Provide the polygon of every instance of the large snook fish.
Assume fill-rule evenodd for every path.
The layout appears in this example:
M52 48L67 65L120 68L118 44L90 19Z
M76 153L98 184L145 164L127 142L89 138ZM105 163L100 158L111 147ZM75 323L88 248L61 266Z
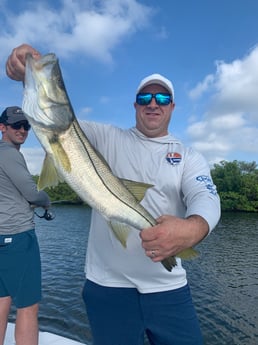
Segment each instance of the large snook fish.
M28 53L26 61L23 107L26 116L46 153L46 155L40 176L38 185L39 189L57 185L59 181L64 181L79 195L81 199L105 217L114 233L125 248L126 240L131 226L139 230L155 225L156 221L140 203L149 185L132 181L120 179L114 175L104 158L93 147L82 130L76 118L67 94L58 60L54 54L47 54L36 60ZM161 261L165 268L169 271L177 264L174 256ZM195 250L191 249L182 252L180 257L195 256Z

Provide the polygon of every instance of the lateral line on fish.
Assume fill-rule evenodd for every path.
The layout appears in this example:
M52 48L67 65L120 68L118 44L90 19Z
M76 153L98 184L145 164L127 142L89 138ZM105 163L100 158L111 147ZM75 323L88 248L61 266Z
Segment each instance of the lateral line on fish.
M156 225L150 222L150 220L137 210L131 207L131 205L127 203L117 195L115 194L114 193L105 182L101 175L99 173L95 166L94 162L86 146L81 138L80 133L81 132L77 130L77 125L80 129L80 126L74 116L74 119L72 123L73 128L80 139L81 142L85 150L86 151L94 169L99 178L108 191L123 203L140 215L150 224L150 227L154 225ZM84 141L85 140L89 142L87 138L84 137ZM124 188L127 188L125 185Z

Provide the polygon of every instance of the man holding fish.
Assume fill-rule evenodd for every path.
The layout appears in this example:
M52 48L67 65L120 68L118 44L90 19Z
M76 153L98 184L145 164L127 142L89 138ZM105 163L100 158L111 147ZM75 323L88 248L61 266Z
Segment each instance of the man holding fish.
M7 75L14 80L24 81L25 92L23 107L27 117L46 152L46 157L41 176L41 187L49 185L46 172L55 171L51 179L64 180L87 202L93 207L85 270L86 278L83 295L95 345L134 345L143 344L145 333L152 345L165 345L204 344L181 259L193 257L196 253L192 248L206 237L216 225L220 217L220 201L211 177L209 167L202 155L190 148L186 147L167 131L175 107L173 86L171 81L157 73L142 79L137 89L134 105L136 113L136 127L127 130L92 122L77 122L65 89L57 59L53 53L43 56L31 46L24 44L13 50L6 64Z

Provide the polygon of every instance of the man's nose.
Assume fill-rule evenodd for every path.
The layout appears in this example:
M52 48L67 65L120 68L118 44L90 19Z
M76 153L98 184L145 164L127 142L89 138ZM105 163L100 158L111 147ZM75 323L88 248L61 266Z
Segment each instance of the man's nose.
M150 107L157 107L158 105L156 102L156 101L155 97L152 97L151 102L149 104Z

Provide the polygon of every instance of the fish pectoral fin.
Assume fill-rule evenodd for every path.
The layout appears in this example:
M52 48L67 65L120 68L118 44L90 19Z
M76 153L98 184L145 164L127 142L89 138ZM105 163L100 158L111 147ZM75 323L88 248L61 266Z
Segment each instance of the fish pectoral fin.
M176 261L175 257L171 256L171 257L166 258L161 261L162 265L170 272L172 271L173 267L175 267L177 265L177 261Z
M120 242L125 249L127 245L127 239L130 232L131 231L128 225L126 224L114 221L110 221L110 226L115 236Z
M139 202L144 198L146 191L150 188L154 186L154 185L149 184L141 182L138 182L130 180L124 179L120 179L121 181L125 186L135 197Z
M176 256L182 259L186 260L196 258L198 255L199 257L199 252L196 250L192 248L187 248L189 249L186 249L178 253Z
M54 164L49 156L49 155L46 154L43 164L42 168L37 185L39 191L47 187L53 187L57 186L59 182L63 182L63 181L58 174L54 165Z
M66 152L59 141L55 141L55 142L50 143L53 153L55 157L60 163L63 168L66 172L71 172L71 165L70 160Z

